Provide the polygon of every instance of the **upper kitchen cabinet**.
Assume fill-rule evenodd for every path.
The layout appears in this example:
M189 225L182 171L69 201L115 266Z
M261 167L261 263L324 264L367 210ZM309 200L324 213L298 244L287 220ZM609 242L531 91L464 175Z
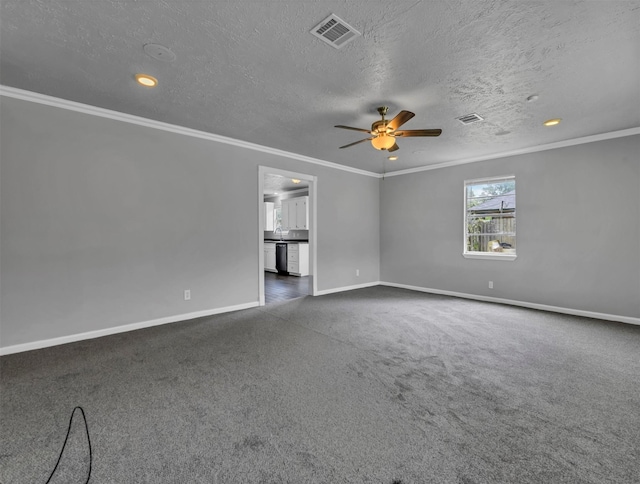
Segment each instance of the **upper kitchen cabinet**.
M308 202L308 196L296 198L296 228L299 229L308 230L308 221L309 217Z
M264 231L275 231L275 204L272 202L264 202Z
M308 196L300 197L282 200L282 226L283 230L308 230L308 217L309 212L308 205Z

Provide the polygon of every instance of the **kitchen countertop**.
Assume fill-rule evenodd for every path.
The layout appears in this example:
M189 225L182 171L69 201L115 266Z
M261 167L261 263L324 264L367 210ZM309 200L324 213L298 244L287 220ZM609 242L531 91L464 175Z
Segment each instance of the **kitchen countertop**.
M307 243L310 242L306 239L287 240L271 239L264 239L265 244L266 243Z

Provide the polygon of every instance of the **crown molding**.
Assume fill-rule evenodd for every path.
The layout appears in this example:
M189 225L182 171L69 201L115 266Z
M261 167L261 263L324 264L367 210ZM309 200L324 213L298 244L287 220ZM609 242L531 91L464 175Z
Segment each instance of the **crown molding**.
M4 96L114 120L197 138L244 148L339 170L380 179L388 177L404 175L484 161L538 152L640 134L640 126L623 130L566 140L558 142L499 153L451 161L380 174L290 152L210 133L106 109L7 86L0 85L0 96Z
M264 194L264 198L281 198L286 195L293 195L305 192L309 192L309 187L304 187L306 188L302 188L293 190L279 192L279 194L278 195L272 194Z
M0 85L0 96L18 99L109 119L197 138L230 145L296 160L348 172L378 178L382 178L380 174L298 154L261 145L171 124L133 115L41 94L16 88Z
M640 134L640 127L633 128L572 139L511 151L482 156L450 161L427 166L418 167L404 170L400 170L386 173L383 177L391 177L444 168L476 162L485 161L514 156L567 147L599 141L636 135Z

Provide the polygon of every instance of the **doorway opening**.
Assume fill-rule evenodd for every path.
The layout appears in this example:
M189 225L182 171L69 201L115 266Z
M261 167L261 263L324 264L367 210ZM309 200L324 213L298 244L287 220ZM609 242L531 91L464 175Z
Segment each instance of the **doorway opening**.
M316 244L316 223L317 177L311 175L263 166L259 166L259 245L259 305L263 305L307 295L315 295L317 291L316 273L317 269Z

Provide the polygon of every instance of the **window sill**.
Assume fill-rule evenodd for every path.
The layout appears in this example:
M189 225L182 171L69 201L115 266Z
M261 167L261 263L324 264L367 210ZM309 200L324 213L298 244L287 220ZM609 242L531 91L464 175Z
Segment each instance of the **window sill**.
M467 253L463 253L463 257L471 259L497 260L506 261L512 261L517 258L517 254L492 253L471 252Z

